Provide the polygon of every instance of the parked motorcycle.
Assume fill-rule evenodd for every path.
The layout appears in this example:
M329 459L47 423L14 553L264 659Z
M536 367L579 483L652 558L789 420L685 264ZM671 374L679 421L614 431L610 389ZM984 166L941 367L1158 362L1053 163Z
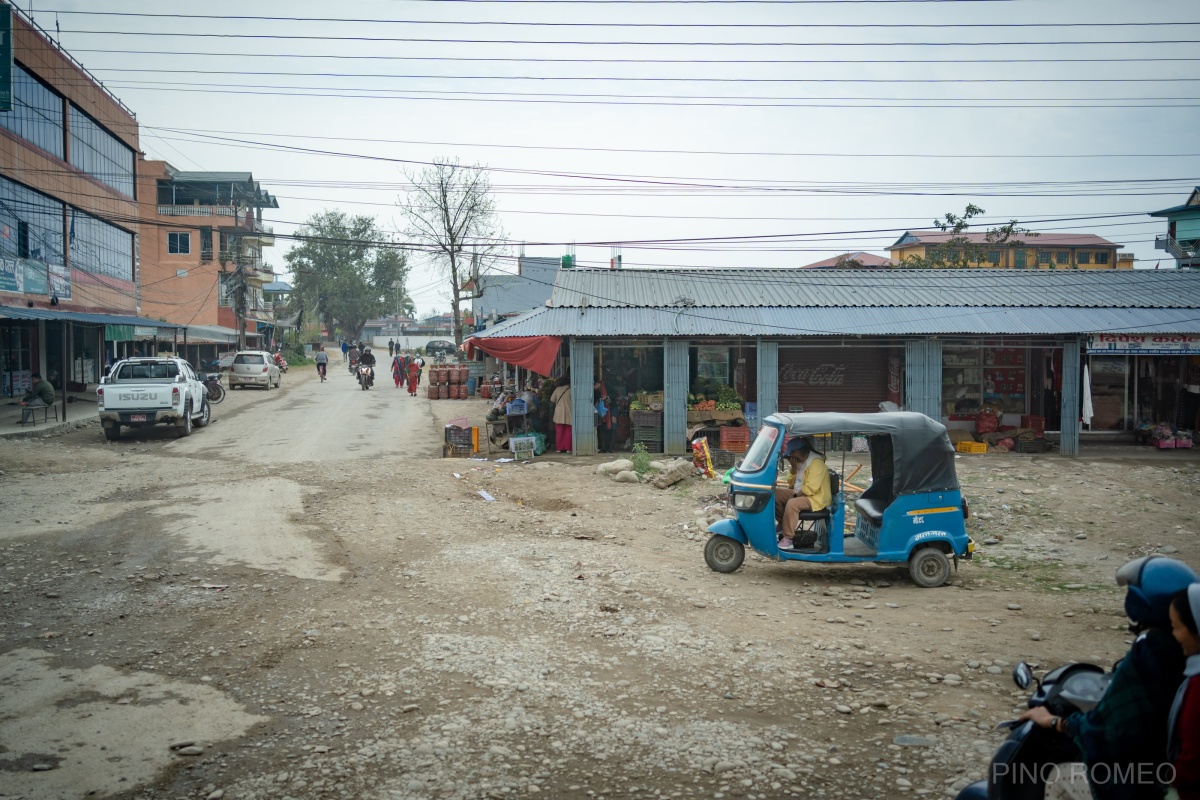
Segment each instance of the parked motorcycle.
M279 368L281 373L286 373L288 370L288 365L281 352L277 352L274 356L274 361Z
M1010 720L996 727L1012 731L994 754L989 766L987 779L967 786L958 794L956 800L1021 800L1044 797L1046 779L1062 772L1056 765L1081 763L1084 757L1071 739L1050 729L1039 727L1031 721ZM1098 666L1085 663L1068 664L1051 671L1038 683L1029 666L1021 661L1013 670L1013 680L1020 689L1028 689L1032 684L1037 686L1028 702L1028 707L1045 706L1052 714L1064 717L1078 711L1088 712L1099 703L1113 675Z
M358 373L358 379L361 389L365 391L373 384L374 378L374 372L373 367L364 365L365 366L360 367Z
M224 387L221 382L221 374L218 372L214 373L203 373L204 377L203 382L206 388L207 394L207 398L210 404L219 404L224 399L226 392Z

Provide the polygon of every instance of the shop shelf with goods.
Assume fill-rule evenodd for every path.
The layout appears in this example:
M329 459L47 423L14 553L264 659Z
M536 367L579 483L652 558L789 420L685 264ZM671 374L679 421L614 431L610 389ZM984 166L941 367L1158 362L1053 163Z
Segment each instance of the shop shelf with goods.
M965 419L972 418L975 411L982 403L982 355L979 348L964 348L946 347L943 353L942 388L944 412L950 419Z

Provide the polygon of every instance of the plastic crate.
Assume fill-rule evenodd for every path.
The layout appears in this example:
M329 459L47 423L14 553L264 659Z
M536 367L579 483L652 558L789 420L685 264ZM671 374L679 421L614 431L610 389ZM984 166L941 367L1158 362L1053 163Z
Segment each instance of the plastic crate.
M463 444L457 444L447 443L443 445L443 458L470 458L473 454L474 448L471 443Z
M1182 449L1191 448L1193 440L1190 438L1175 438L1175 447L1178 449Z
M464 428L455 426L447 426L444 430L444 439L445 443L449 444L472 445L472 429L468 427Z
M714 469L719 470L726 470L733 466L736 461L738 455L730 451L722 449L711 449L710 455Z
M750 431L748 427L724 427L720 429L720 441L721 449L737 453L743 453L748 449L750 440Z
M630 415L631 423L635 428L644 427L661 427L662 421L662 412L637 410L631 410Z
M987 447L986 443L969 441L959 441L956 446L956 450L961 453L978 454L982 454L987 452Z
M506 413L509 415L515 415L526 414L527 410L525 400L517 399L506 404Z
M1166 440L1154 440L1155 446L1159 449L1176 449L1176 439L1168 439Z
M1039 438L1045 433L1045 417L1034 415L1021 415L1020 427L1032 429Z
M1022 453L1042 453L1047 452L1050 448L1050 443L1041 438L1027 439L1018 438L1015 443L1015 452Z
M510 451L515 455L527 452L531 458L535 450L536 442L535 438L531 436L511 436L508 443Z

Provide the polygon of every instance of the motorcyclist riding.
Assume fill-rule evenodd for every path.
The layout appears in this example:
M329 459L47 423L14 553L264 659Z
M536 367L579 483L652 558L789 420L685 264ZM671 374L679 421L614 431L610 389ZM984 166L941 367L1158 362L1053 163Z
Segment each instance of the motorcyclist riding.
M1117 571L1117 585L1126 586L1125 611L1138 635L1126 656L1116 666L1111 681L1100 701L1092 710L1058 718L1043 706L1032 708L1021 716L1040 726L1053 729L1073 739L1084 755L1085 763L1059 765L1060 782L1078 784L1084 776L1096 800L1159 800L1166 789L1158 782L1170 777L1158 769L1165 762L1167 719L1176 690L1182 679L1184 660L1182 650L1172 636L1169 612L1171 596L1198 579L1189 566L1173 559L1152 555L1130 561Z
M359 358L358 369L358 377L361 383L363 379L362 372L363 367L370 367L372 372L372 377L370 381L367 385L373 385L373 375L376 363L376 359L369 347L364 347L362 354Z

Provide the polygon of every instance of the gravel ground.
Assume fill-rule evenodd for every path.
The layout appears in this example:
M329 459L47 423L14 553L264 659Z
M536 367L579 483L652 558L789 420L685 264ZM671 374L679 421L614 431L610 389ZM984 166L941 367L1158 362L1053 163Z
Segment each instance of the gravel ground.
M703 562L704 524L722 513L719 484L699 480L666 492L597 475L598 459L541 458L528 465L433 458L440 423L462 405L375 392L354 401L383 407L372 428L383 449L366 455L331 448L318 460L245 461L216 455L245 426L270 431L278 409L311 403L316 417L333 413L312 383L290 377L289 386L267 399L236 392L221 408L226 420L178 444L165 433L107 445L94 424L49 437L4 442L0 457L0 798L475 798L838 797L949 796L981 774L1001 735L992 729L1025 701L1008 676L1017 659L1049 666L1084 658L1108 665L1128 647L1113 571L1130 556L1159 550L1200 564L1196 541L1200 472L1195 461L1010 455L970 456L958 462L981 552L943 589L919 590L897 566L786 566L753 556L732 576L710 572ZM261 489L278 510L243 525L221 523L223 498ZM406 421L391 425L403 401Z

